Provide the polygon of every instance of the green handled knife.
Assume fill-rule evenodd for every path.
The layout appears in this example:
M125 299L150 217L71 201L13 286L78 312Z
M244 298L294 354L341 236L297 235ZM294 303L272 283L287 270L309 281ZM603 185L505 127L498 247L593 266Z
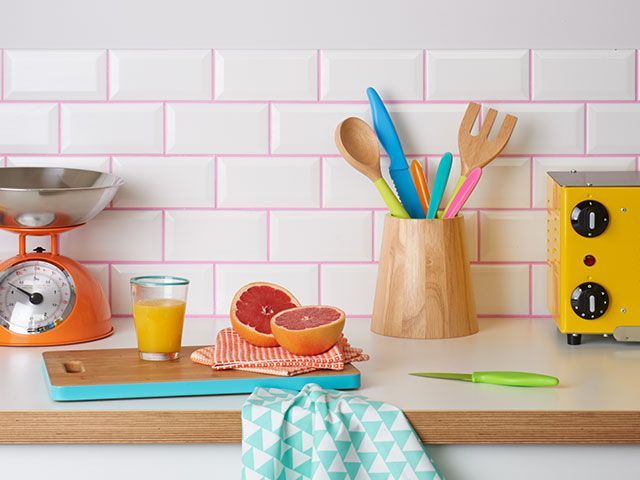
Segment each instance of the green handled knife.
M555 386L559 384L559 379L555 377L540 374L524 372L504 371L483 371L469 374L451 373L410 373L410 375L433 378L464 381L476 383L484 383L509 386L530 387L540 387Z

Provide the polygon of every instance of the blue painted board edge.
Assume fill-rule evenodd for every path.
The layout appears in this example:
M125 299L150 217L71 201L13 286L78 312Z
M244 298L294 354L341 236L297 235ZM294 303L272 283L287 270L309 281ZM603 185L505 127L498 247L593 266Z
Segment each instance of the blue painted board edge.
M330 375L312 375L285 377L276 376L222 380L218 379L194 381L117 384L108 384L84 386L55 386L51 384L46 365L43 360L43 372L50 397L55 401L72 401L168 397L237 394L251 393L256 387L300 390L308 383L315 383L324 388L349 390L359 388L361 383L361 373Z

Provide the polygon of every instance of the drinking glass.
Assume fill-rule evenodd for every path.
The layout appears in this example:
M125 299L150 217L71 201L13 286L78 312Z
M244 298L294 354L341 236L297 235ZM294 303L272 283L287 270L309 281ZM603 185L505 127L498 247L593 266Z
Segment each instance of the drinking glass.
M140 358L144 360L157 361L173 360L178 358L180 353L184 317L188 290L189 280L184 278L171 276L138 276L130 280L133 303L133 314Z

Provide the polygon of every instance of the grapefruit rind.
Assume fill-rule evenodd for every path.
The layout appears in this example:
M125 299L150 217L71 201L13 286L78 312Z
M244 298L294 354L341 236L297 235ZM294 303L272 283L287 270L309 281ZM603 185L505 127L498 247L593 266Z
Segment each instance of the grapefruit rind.
M271 329L277 343L291 353L298 355L303 355L307 356L321 354L332 348L338 341L341 337L345 322L346 316L344 312L336 307L321 305L307 306L293 308L279 312L271 318ZM306 308L310 311L317 310L329 310L338 314L336 319L327 323L307 328L292 329L282 325L278 324L278 320L300 311L301 315ZM312 325L317 322L311 321Z
M256 346L267 347L276 347L279 345L272 333L261 332L241 320L238 315L238 306L242 296L251 289L255 287L261 287L266 286L282 292L288 296L292 305L300 306L300 302L286 289L279 285L267 282L254 282L244 286L237 291L231 303L230 312L230 319L232 327L238 334L242 338L248 342ZM274 315L280 312L274 312ZM267 323L270 327L270 322Z

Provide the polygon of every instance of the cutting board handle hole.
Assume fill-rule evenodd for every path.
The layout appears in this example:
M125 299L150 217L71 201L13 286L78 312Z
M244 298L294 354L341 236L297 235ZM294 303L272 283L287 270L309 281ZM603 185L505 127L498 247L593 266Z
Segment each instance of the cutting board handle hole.
M64 368L67 374L68 373L81 373L85 372L85 369L83 364L82 361L69 361L63 363Z

